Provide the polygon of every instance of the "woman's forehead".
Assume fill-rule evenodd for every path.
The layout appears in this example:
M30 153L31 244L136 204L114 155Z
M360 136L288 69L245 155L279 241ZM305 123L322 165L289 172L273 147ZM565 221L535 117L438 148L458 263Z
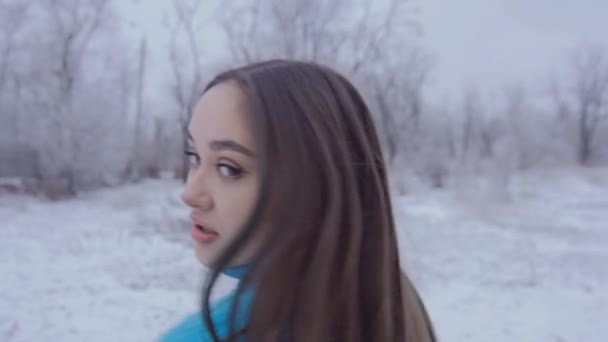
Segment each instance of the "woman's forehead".
M195 141L202 140L210 141L215 140L231 139L253 149L254 145L253 133L250 125L248 103L246 96L234 82L224 82L214 86L207 91L205 93L198 102L193 113L189 127L189 131Z

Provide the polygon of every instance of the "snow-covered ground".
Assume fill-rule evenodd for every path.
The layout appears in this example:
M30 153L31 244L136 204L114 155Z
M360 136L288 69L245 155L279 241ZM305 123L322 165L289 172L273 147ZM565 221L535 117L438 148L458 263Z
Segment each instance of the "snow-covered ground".
M531 171L513 179L507 191L499 195L482 187L463 187L457 192L422 192L395 199L400 241L406 266L421 290L442 341L502 342L581 341L608 342L608 169ZM193 256L186 220L188 211L177 200L181 184L171 181L147 181L137 184L85 194L74 200L53 203L25 196L0 194L0 342L63 341L68 342L151 341L184 315L198 309L198 289L203 275ZM223 278L217 296L227 291L235 284L230 278Z

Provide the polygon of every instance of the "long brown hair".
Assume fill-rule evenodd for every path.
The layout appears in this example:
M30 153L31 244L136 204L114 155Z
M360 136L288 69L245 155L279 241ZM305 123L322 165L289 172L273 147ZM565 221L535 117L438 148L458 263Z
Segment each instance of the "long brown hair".
M312 63L278 60L273 60L230 70L219 75L208 85L207 90L220 82L235 81L249 98L252 125L259 145L257 152L261 168L261 191L257 206L241 235L217 261L204 292L203 300L205 320L214 338L218 340L209 312L209 296L219 272L226 267L239 249L256 231L261 221L272 223L265 245L251 263L249 271L239 285L235 307L239 305L240 295L250 286L256 290L247 327L228 340L244 335L248 341L273 341L424 342L436 340L425 308L412 284L400 266L395 226L387 181L386 167L376 130L369 109L356 89L345 77L326 67Z

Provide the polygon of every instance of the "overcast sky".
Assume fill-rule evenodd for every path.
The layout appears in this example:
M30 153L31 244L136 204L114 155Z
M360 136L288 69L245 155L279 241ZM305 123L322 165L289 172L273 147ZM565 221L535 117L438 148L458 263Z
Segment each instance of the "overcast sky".
M602 44L608 48L608 0L417 0L412 0L419 10L418 19L423 29L422 43L434 55L435 61L431 90L431 97L458 96L464 86L474 85L483 89L497 89L506 84L519 80L532 85L538 85L543 80L547 79L550 72L564 67L568 51L585 43ZM145 28L152 37L157 36L163 31L160 22L162 6L167 6L168 1L141 1L134 8L125 1L125 14ZM217 41L206 44L206 49L225 49L219 36ZM216 0L208 0L210 12L215 5Z
M506 83L520 80L532 85L539 84L552 70L563 67L569 50L586 43L602 44L608 48L608 0L460 0L456 1L436 0L416 0L420 8L419 18L424 30L423 42L434 54L437 61L434 72L434 89L451 93L463 86L473 84L481 87L497 88Z

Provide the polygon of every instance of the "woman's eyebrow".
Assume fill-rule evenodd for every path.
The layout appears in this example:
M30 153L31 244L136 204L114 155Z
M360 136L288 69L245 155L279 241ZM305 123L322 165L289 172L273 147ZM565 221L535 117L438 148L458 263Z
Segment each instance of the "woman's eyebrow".
M223 140L215 140L209 143L210 150L216 151L227 150L237 152L245 155L252 158L255 158L255 153L246 147L232 140L227 139Z

